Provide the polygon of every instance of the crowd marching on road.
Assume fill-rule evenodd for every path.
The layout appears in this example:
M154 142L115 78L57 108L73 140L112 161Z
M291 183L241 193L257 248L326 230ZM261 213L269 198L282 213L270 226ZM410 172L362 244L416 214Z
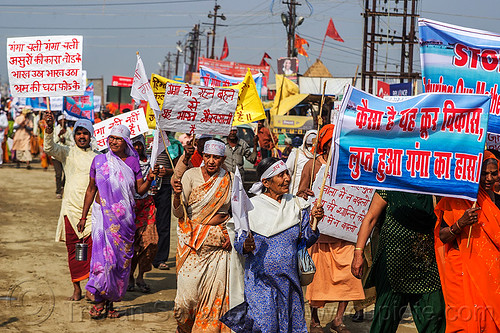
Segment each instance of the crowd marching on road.
M146 273L154 267L161 270L169 270L170 227L171 213L178 219L176 260L177 290L174 313L179 332L306 332L305 303L311 308L309 332L323 332L324 328L318 317L318 310L330 302L338 302L337 312L331 319L331 332L349 332L344 322L347 304L351 301L361 302L352 318L354 322L363 321L363 309L376 302L371 332L395 332L409 303L418 332L499 332L498 293L490 292L500 288L499 244L500 230L499 219L500 195L496 191L499 181L497 152L484 152L477 207L468 201L384 190L377 191L362 222L356 243L328 236L312 228L314 219L322 220L324 214L323 205L312 205L308 199L315 196L310 186L329 157L335 125L327 124L317 131L309 131L288 153L288 159L262 155L274 155L269 132L259 123L252 147L238 136L235 126L223 140L205 134L197 139L188 136L183 145L175 137L175 133L167 133L171 145L158 156L155 165L150 165L149 148L143 135L131 139L129 128L120 125L114 126L107 140L107 153L101 153L93 148L93 124L87 120L79 120L71 127L59 116L57 124L53 112L46 112L40 117L32 117L31 110L24 110L16 119L15 149L16 163L33 161L30 149L30 133L36 120L43 124L43 152L51 157L56 173L56 196L63 198L55 239L66 243L70 276L74 289L70 299L76 301L85 298L94 303L89 312L92 319L120 317L120 311L115 306L128 291L151 292ZM244 159L256 166L258 182L250 188L252 209L248 211L249 231L235 231L231 207L232 189L238 179L244 177ZM316 269L314 277L303 293L297 258L301 239L309 252ZM465 230L472 223L482 226L471 251L467 248ZM76 243L84 243L88 259L79 262ZM463 308L480 309L473 321L463 316ZM374 249L371 267L366 266L366 247ZM374 286L377 297L369 296ZM486 279L492 273L497 279Z

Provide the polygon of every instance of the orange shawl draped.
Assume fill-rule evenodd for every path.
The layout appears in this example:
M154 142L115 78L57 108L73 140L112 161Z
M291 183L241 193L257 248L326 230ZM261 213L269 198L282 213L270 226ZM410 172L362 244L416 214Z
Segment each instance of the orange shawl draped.
M442 243L438 236L443 220L449 227L460 219L466 210L472 207L472 202L464 199L448 198L443 198L435 208L435 213L438 218L435 229L435 243L436 257L440 274L444 297L447 306L446 315L446 332L500 332L500 211L484 189L480 187L476 206L481 208L478 212L478 223L472 226L470 245L466 247L470 228L466 226L456 238L458 245L458 250L453 247L453 242L446 244Z
M207 224L211 219L225 203L231 188L231 180L230 175L226 170L224 175L217 174L216 176L212 176L207 182L193 189L188 198L188 206L195 205L206 199L207 195L211 195L207 204L203 205L197 214L193 214L191 219L186 215L178 221L179 230L177 257L177 270L178 272L190 253L200 249L209 235L212 228L220 228L223 233L227 233L222 224L214 226ZM209 193L214 191L213 195Z

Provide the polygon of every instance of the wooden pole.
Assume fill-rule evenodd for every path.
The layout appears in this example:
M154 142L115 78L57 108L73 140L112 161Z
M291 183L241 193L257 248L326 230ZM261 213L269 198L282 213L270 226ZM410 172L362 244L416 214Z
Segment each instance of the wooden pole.
M471 224L469 227L469 230L467 244L467 248L469 248L471 238L472 226ZM476 208L477 202L478 201L475 201L472 207L472 208Z
M313 181L313 175L312 173L314 173L316 157L318 148L319 140L319 133L322 123L322 112L324 103L325 93L327 81L325 81L323 85L323 88L321 101L320 108L317 119L318 126L317 127L317 132L315 145L313 154L313 158L312 171L310 179L309 189L313 188L312 187Z
M358 64L356 70L355 75L352 81L352 86L355 86L357 80L357 76L359 68L359 66Z
M332 151L333 145L333 141L332 139L332 144L327 161L325 168L323 179L318 198L316 205L317 207L321 205L323 193L331 163L333 154ZM316 230L318 222L316 218L313 219L312 230L314 231Z

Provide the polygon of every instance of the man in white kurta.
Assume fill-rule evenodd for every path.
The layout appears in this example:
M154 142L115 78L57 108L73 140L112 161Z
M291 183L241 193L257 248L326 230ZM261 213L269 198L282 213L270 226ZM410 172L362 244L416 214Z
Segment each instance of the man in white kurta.
M93 135L93 128L90 121L81 119L76 122L73 132L75 136L75 146L69 146L58 144L54 142L53 119L53 114L47 113L45 117L47 124L47 128L45 133L44 148L45 152L62 163L66 177L66 182L56 234L55 241L65 241L68 252L68 259L71 276L74 287L74 293L69 300L78 300L82 298L81 294L80 281L88 278L90 261L91 247L91 211L89 211L85 228L84 233L78 233L77 226L81 218L85 195L89 180L90 167L94 158L98 153L91 148L90 139ZM81 240L88 244L89 248L87 261L76 261L75 256L75 244Z

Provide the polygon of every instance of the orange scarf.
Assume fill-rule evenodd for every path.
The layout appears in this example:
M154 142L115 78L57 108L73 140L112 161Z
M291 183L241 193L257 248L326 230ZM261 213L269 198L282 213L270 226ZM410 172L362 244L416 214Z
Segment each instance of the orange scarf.
M202 209L198 214L190 219L186 216L178 220L179 231L177 257L177 272L180 269L190 253L199 250L209 235L212 225L207 224L211 219L225 203L227 198L230 194L231 184L231 180L229 172L225 172L225 174L217 186L216 191L208 203ZM213 175L208 181L198 187L193 189L188 200L188 205L194 204L204 198L213 186L215 186L219 177ZM220 227L226 235L227 233L223 224L214 227Z
M449 227L460 219L466 210L472 207L472 202L464 199L448 198L443 198L435 208L435 213L438 218L435 229L435 244L436 256L442 284L444 296L447 306L447 327L446 332L457 332L466 330L462 332L479 332L479 327L486 328L486 332L500 331L500 212L485 190L480 187L476 206L481 208L478 212L478 223L473 225L469 247L467 246L469 227L465 227L456 238L458 245L458 251L452 247L453 243L443 244L439 238L439 233L443 220ZM467 318L470 312L472 319ZM471 313L468 309L472 309Z

